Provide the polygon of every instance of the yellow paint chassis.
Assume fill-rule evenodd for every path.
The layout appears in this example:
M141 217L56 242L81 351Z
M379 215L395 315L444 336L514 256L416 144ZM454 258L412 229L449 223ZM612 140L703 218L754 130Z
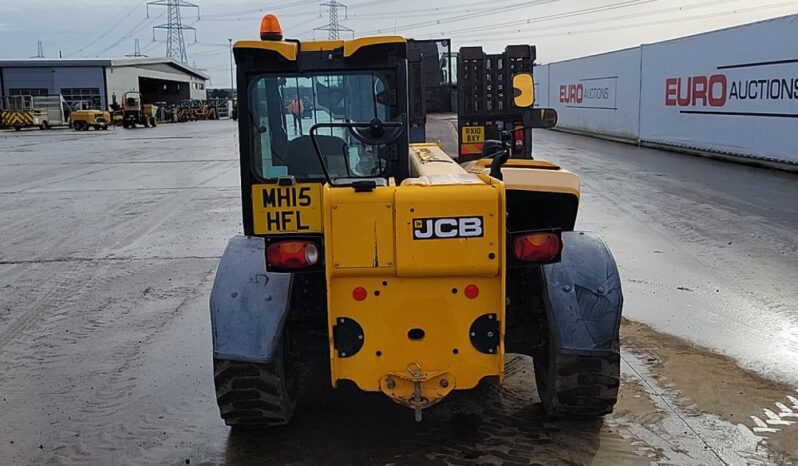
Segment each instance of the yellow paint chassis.
M362 390L383 392L395 401L415 409L425 408L441 400L452 390L473 388L485 377L503 375L504 353L501 336L504 319L504 215L504 192L502 183L464 173L456 184L415 185L410 181L401 186L380 187L370 193L358 193L351 189L325 187L324 193L325 241L332 384L342 379L351 380ZM481 218L482 230L479 236L424 238L427 219L443 219L443 234L450 235L456 219ZM336 339L341 333L337 327L356 321L362 343L355 354L347 354ZM496 341L495 347L476 347L474 340ZM353 291L361 286L367 291L365 299L357 300Z
M489 177L487 161L480 161L461 167L433 143L410 145L410 177L397 186L393 179L367 192L357 191L351 187L301 183L285 186L274 184L252 186L254 233L269 236L323 235L331 379L334 387L340 379L352 381L362 390L383 393L400 404L419 410L439 402L453 390L472 389L486 376L503 380L505 323L506 239L507 190L565 193L579 197L578 177L546 161L510 161L504 169L505 182Z

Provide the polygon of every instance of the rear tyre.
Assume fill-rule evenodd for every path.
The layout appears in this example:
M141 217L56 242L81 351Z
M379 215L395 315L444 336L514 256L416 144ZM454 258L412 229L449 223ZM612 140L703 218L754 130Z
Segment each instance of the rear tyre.
M619 340L614 341L611 352L602 356L587 356L557 353L550 337L547 351L533 359L537 388L546 414L556 417L587 418L597 418L612 412L617 401L620 377L620 365Z
M100 128L103 130L108 130L108 125L106 125L108 124L104 125Z
M76 131L80 130L80 122L78 121L74 121L72 124L72 128Z
M22 127L21 125L14 125L14 129L17 131L21 131Z
M249 363L219 359L214 359L214 377L217 399L221 415L227 425L241 428L260 429L285 425L289 423L295 410L299 385L299 379L295 364L286 356L287 349L282 342L276 351L272 361L267 364Z

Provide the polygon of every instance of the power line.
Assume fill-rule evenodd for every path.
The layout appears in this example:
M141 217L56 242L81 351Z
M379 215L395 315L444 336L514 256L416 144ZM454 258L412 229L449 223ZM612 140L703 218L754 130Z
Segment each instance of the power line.
M127 13L117 22L115 23L107 30L91 41L82 47L71 53L66 56L69 57L76 55L81 52L85 50L95 44L101 40L113 31L115 31L123 22L140 8L147 0L143 0L138 3Z
M245 14L264 13L274 11L280 9L284 9L307 5L309 3L305 0L301 1L295 1L282 4L274 4L267 8L260 8L230 11L222 13L212 13L204 16L205 19L220 18L243 15Z
M407 17L423 17L443 15L452 15L452 8L449 6L436 6L436 7L413 9L410 13L408 10L396 11L380 11L379 13L351 14L349 19L353 20L362 18L371 20L376 19L391 19ZM457 4L458 14L463 13L473 14L483 10L488 11L504 3L508 3L508 0L501 0L492 2L490 7L482 8L474 10L463 10L463 8L471 6L483 6L486 4L485 0L479 0L470 2L461 2Z
M203 22L209 21L212 22L218 22L222 23L226 22L249 21L253 21L252 16L242 15L244 16L231 17L211 18L203 17ZM306 12L287 13L279 14L279 19L295 17L303 17L310 16L317 17L316 13L310 12L304 11Z
M335 0L331 0L326 3L321 4L322 7L327 7L328 11L329 21L327 25L315 28L314 31L327 31L329 40L340 40L340 32L351 32L354 38L354 30L351 29L345 26L340 25L338 11L339 8L344 10L344 19L348 19L348 10L347 6Z
M157 19L163 16L163 13L157 17L150 19L145 17L140 21L131 29L126 33L122 35L119 39L102 49L96 52L94 56L98 56L112 49L124 41L130 38L153 22Z
M399 25L398 29L405 31L422 28L430 26L436 26L447 23L453 22L457 22L476 19L472 13L455 14L447 18L427 21L406 25ZM533 0L516 3L503 7L493 8L482 16L489 16L505 12L562 1L563 0ZM384 28L364 32L363 35L378 34L382 33Z
M791 1L765 5L744 9L739 9L722 12L716 12L700 15L696 15L636 23L624 23L623 28L632 28L661 25L672 23L676 23L727 16L779 8L783 8L797 5L798 1ZM570 36L617 30L619 26L609 26L607 27L549 33L539 34L534 35L535 39L547 37ZM487 42L503 41L514 37L504 35L498 36L492 34ZM641 14L637 16L645 16L645 14Z
M684 11L712 6L737 2L742 0L713 0L705 2L691 5L673 7L664 9L640 12L623 15L616 15L601 19L602 22L618 21L662 14ZM553 28L557 29L588 24L596 24L596 19L585 20L559 24L547 27L547 31ZM566 17L580 16L576 14L569 14L566 16L559 16L541 17L524 23L524 25L557 20ZM462 35L471 38L476 38L493 36L493 33L487 34L474 34L469 31L469 33L463 32ZM509 31L503 36L506 36L511 33L528 33L528 31L520 29L513 32ZM457 31L448 31L444 33L450 34L454 37L458 36ZM491 30L485 29L480 30L486 32Z
M183 63L188 63L188 59L183 31L191 29L194 33L194 39L196 42L196 27L182 25L181 8L196 8L198 20L200 16L199 6L184 0L156 0L147 3L147 15L149 6L166 6L168 17L167 23L159 25L153 27L153 40L155 40L155 31L158 29L167 29L166 56L174 58Z
M151 41L149 44L145 45L144 50L143 48L143 53L148 53L160 44L160 42L156 41Z
M288 36L299 38L297 37L303 37L314 32L314 29L310 29L297 34L285 34ZM300 27L314 22L317 18L310 18L312 19L308 20L292 25L293 29L297 29Z
M448 34L467 33L470 35L476 32L485 31L500 30L517 25L524 25L550 21L560 19L591 14L638 6L657 2L661 0L625 0L620 2L594 7L556 13L549 15L530 18L482 26L452 30L443 33Z

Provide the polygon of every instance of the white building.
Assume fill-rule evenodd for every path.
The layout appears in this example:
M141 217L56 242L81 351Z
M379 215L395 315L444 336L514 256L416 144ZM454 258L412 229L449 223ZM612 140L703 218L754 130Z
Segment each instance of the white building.
M207 75L171 58L154 58L138 57L118 59L40 59L0 60L0 97L15 95L45 95L62 94L67 102L92 101L99 108L105 109L114 102L121 102L125 91L141 91L145 103L165 102L175 104L184 99L205 99Z

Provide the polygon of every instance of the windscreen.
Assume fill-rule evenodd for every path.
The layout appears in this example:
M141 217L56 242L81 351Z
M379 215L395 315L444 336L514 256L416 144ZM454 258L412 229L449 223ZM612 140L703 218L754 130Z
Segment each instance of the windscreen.
M363 72L361 73L302 75L260 75L250 81L248 90L252 130L253 163L256 173L263 179L291 175L301 180L324 178L324 173L310 134L311 127L320 123L369 122L376 118L386 122L397 117L395 77L392 73ZM317 128L316 139L331 178L386 177L390 172L390 162L396 159L397 150L396 143L379 146L374 146L358 141L347 128Z

